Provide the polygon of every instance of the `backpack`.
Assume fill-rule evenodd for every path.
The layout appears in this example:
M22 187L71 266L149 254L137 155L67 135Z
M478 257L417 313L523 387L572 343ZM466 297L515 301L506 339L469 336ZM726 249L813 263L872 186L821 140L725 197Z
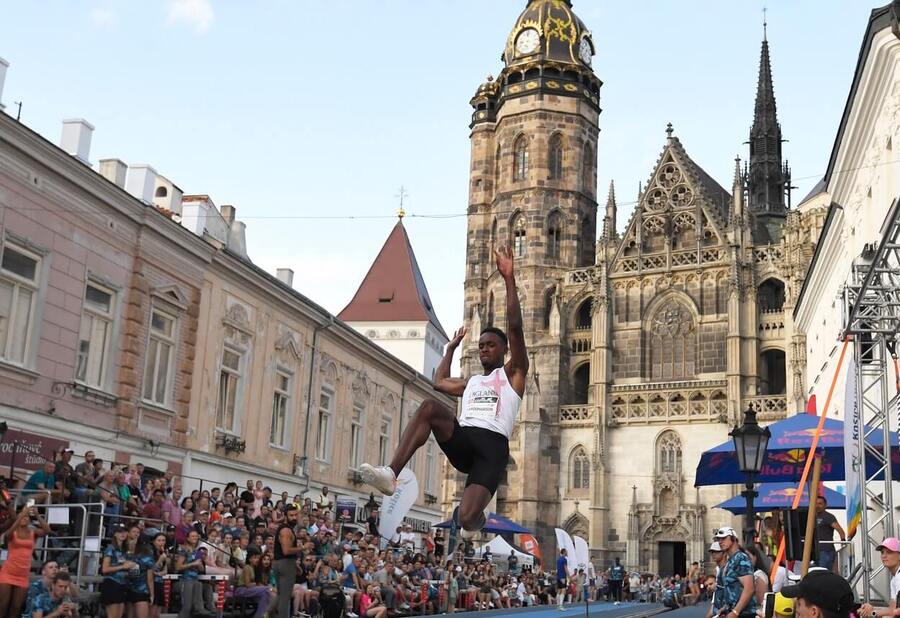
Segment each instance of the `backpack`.
M339 587L331 585L327 585L322 587L319 599L320 610L323 618L344 618L345 600L343 592Z

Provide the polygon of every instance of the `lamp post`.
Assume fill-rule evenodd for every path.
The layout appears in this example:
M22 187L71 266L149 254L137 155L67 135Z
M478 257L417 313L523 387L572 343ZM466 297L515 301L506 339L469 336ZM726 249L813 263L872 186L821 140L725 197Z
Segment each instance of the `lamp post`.
M745 548L753 545L755 534L755 521L754 498L759 494L754 490L753 477L761 472L771 433L769 429L760 427L757 421L756 411L748 404L742 425L733 429L729 434L733 440L740 470L748 476L745 489L741 494L746 500L745 526L743 533L743 539Z

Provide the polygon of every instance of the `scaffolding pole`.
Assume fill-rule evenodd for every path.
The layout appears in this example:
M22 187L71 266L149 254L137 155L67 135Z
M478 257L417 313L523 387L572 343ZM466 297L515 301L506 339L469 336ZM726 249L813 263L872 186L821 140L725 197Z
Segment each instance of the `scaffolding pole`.
M894 351L900 329L900 208L900 201L895 198L881 231L882 236L878 246L867 245L852 267L851 282L845 289L846 328L844 334L853 338L857 377L861 430L857 437L861 460L857 468L862 494L861 532L862 596L869 603L872 590L871 583L884 569L883 565L872 566L873 552L884 536L896 535L894 522L890 444L890 411L897 408L898 395L890 396L889 384L890 358ZM869 506L875 506L881 513L869 513ZM873 444L874 436L880 436L880 446Z

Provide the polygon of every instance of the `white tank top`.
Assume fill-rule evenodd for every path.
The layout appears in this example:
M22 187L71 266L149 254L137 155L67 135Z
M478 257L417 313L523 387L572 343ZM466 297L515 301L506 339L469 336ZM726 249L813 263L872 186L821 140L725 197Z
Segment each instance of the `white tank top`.
M510 439L517 419L521 398L510 384L503 367L499 367L487 375L474 375L468 381L463 396L459 422L461 426L479 427L499 433Z

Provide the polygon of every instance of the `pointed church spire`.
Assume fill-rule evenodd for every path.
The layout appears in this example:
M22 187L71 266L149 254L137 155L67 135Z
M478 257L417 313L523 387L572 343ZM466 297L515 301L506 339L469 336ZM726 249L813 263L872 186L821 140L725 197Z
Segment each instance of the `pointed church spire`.
M614 238L616 234L617 206L615 195L614 180L610 181L609 191L604 222L604 236L608 238Z
M743 186L743 178L741 170L741 161L739 156L735 156L735 162L734 175L732 192L733 206L732 208L733 216L738 219L742 218L744 213Z
M759 70L753 122L750 133L750 146L749 169L747 180L749 209L756 217L756 242L778 242L785 215L785 190L790 184L785 175L782 159L782 133L778 122L767 33L764 25L764 37L761 47Z

